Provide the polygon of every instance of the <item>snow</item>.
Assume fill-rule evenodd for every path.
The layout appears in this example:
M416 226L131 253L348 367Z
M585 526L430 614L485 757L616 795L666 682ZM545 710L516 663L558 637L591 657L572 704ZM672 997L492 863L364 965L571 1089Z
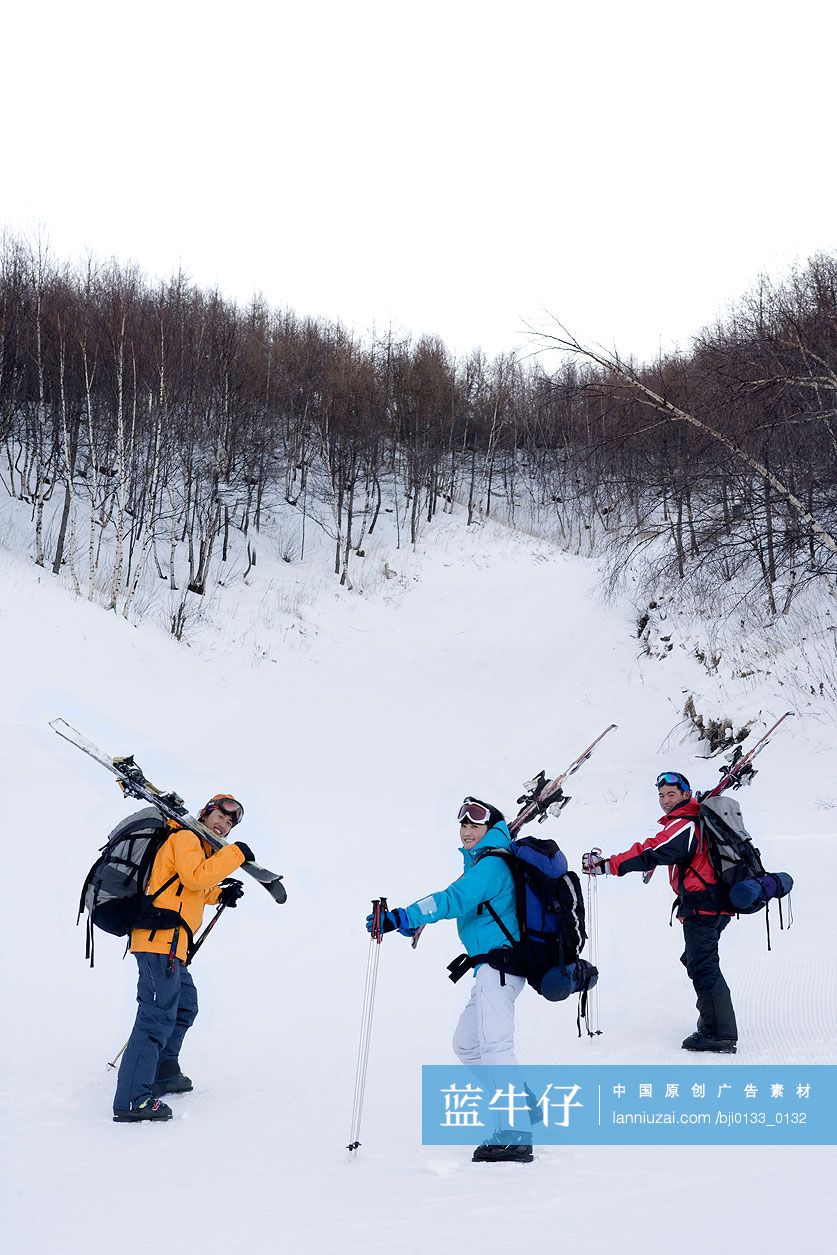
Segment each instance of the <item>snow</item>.
M0 549L0 647L4 663L0 774L3 803L3 1177L4 1253L138 1254L161 1240L178 1251L453 1252L552 1244L631 1253L675 1246L684 1255L714 1246L825 1253L837 1214L829 1179L837 1164L834 1147L541 1149L534 1165L471 1165L467 1151L420 1146L420 1064L449 1061L451 1032L468 990L446 980L445 965L459 950L452 924L427 929L417 951L395 935L383 945L360 1153L353 1163L346 1154L367 944L363 921L373 896L404 904L448 883L458 872L456 809L466 792L492 799L511 814L525 778L560 770L611 721L619 724L571 783L572 805L540 832L557 837L575 867L592 843L614 852L653 830L657 816L653 779L659 768L681 768L699 788L717 773L681 719L685 693L700 692L740 724L757 715L762 730L789 706L788 697L709 674L686 649L658 659L641 653L628 600L601 601L595 564L498 525L467 528L457 515L434 522L414 554L373 545L376 572L386 559L396 576L358 581L363 595L338 588L318 554L294 568L263 560L250 580L217 592L204 628L181 645L153 624L136 626L68 594L51 575ZM180 790L194 807L216 790L234 790L247 804L242 834L261 863L285 874L289 902L279 908L253 881L235 914L228 911L194 964L202 1010L183 1052L195 1092L170 1099L176 1119L160 1126L115 1126L110 1119L114 1074L105 1067L126 1038L133 1018L134 966L118 942L99 935L95 970L85 967L82 930L73 928L80 884L105 834L128 810L107 774L54 735L46 724L59 714L111 752L132 752L153 781ZM731 924L721 946L743 1037L736 1063L837 1063L832 858L837 831L837 762L824 712L813 709L785 724L759 762L759 777L741 802L769 864L795 875L794 924L767 951L760 917ZM693 1028L693 993L678 961L682 937L667 925L671 891L660 873L646 888L638 877L599 883L601 1038L577 1038L574 1007L548 1005L527 990L517 1004L521 1062L682 1063L681 1038Z

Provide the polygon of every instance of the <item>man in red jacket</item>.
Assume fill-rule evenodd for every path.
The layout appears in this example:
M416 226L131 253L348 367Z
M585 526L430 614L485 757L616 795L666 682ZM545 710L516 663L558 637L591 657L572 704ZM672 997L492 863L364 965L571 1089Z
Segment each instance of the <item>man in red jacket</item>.
M696 1030L681 1043L685 1050L735 1053L737 1048L737 1026L729 988L720 970L718 950L719 937L732 916L723 907L707 846L697 821L699 806L692 794L688 780L679 772L663 772L656 781L663 816L659 819L660 830L642 843L638 842L625 852L602 859L598 852L583 855L582 868L589 874L609 874L620 876L636 871L648 871L659 865L668 865L670 882L677 897L678 918L683 925L685 946L681 959L695 987L699 1017Z

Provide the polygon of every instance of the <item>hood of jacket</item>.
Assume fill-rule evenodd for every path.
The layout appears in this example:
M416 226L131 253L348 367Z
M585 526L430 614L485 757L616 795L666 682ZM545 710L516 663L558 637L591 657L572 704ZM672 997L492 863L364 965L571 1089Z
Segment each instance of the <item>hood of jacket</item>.
M507 822L501 821L490 829L476 845L469 850L460 847L464 864L464 875L466 879L478 868L486 881L486 897L505 926L516 939L519 935L516 910L516 901L513 876L503 859L484 856L491 849L511 850L512 840ZM487 910L466 912L457 919L457 930L468 955L474 956L509 944L508 939Z
M463 857L464 871L468 871L485 851L490 848L500 848L510 850L512 845L511 835L506 821L502 821L489 829L479 842L470 849L459 847L460 852Z

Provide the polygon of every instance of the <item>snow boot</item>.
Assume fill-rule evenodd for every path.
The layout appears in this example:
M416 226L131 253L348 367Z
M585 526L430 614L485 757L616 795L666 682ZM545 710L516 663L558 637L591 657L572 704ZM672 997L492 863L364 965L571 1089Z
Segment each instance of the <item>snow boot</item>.
M708 1035L700 1031L696 1031L682 1041L682 1049L699 1052L712 1052L734 1054L737 1050L737 1043L735 1039L729 1038L719 1038Z
M160 1097L164 1095L189 1092L193 1087L192 1081L181 1072L179 1060L175 1055L160 1062L155 1080L152 1086L153 1097Z
M154 1097L158 1098L165 1095L190 1092L193 1088L192 1080L182 1073L178 1072L172 1076L156 1080L151 1087Z
M114 1111L113 1122L165 1121L172 1118L173 1114L171 1108L157 1098L149 1098L137 1106L126 1110Z
M518 1132L514 1130L500 1130L490 1139L476 1148L472 1157L472 1162L509 1162L528 1163L534 1160L531 1134Z

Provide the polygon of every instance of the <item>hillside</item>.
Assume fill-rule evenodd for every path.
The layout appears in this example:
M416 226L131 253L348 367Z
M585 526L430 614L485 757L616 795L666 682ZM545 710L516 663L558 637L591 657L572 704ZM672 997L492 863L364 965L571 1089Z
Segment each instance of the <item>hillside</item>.
M0 647L5 664L0 760L3 803L4 1199L9 1254L145 1252L153 1231L179 1250L349 1252L517 1248L537 1230L593 1251L705 1250L706 1235L683 1221L695 1193L713 1200L712 1232L752 1237L759 1250L825 1252L836 1210L825 1185L835 1148L582 1148L541 1151L524 1181L517 1166L471 1165L466 1152L419 1146L419 1065L446 1061L463 988L445 980L445 964L458 950L452 926L429 928L416 952L396 936L384 942L361 1153L349 1164L346 1152L367 941L363 923L372 896L403 904L447 883L458 873L456 809L465 792L489 798L512 814L521 783L542 767L558 771L611 721L620 725L573 781L571 807L542 830L558 839L575 867L590 844L621 850L656 823L655 772L676 766L705 788L717 772L681 715L685 698L763 729L791 704L770 683L709 672L690 649L675 647L662 658L642 651L629 598L602 603L595 564L494 524L467 528L454 516L409 554L378 540L366 560L370 574L350 594L329 577L325 545L295 567L265 555L255 574L216 591L204 619L179 643L151 619L140 627L73 596L31 563L0 549ZM252 883L234 916L228 912L194 966L202 1010L183 1055L196 1092L173 1100L176 1118L165 1127L123 1128L110 1123L113 1076L105 1066L126 1037L133 1017L134 967L115 940L99 939L95 971L87 970L75 917L80 883L106 833L127 810L108 776L53 736L46 723L59 714L114 752L133 752L153 780L178 789L194 807L220 788L241 795L248 811L241 832L261 862L285 874L289 902L279 909ZM794 924L766 950L761 919L733 924L721 950L743 1033L737 1063L836 1063L837 1005L828 866L837 835L837 756L823 707L803 709L764 755L744 812L770 862L795 875ZM679 964L679 929L668 929L670 890L659 875L645 888L637 877L600 885L601 1038L578 1040L573 1008L548 1006L527 991L518 1004L519 1058L529 1062L682 1063L679 1039L693 1027L692 992ZM781 1200L754 1216L749 1200Z

